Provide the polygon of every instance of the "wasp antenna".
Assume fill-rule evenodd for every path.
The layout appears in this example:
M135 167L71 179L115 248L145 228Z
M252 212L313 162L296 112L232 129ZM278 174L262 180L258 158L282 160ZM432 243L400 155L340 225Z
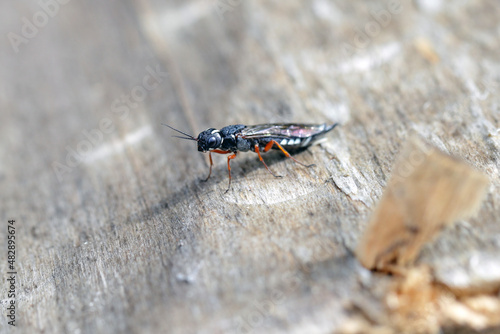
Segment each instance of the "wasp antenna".
M196 142L196 139L189 137L183 137L175 135L171 136L174 137L182 139L191 140L195 140Z
M172 137L177 137L179 138L193 140L198 141L196 140L198 139L193 136L179 130L168 125L169 124L162 123L161 124L170 128L175 131L184 135L188 137L187 138L178 136L174 136Z

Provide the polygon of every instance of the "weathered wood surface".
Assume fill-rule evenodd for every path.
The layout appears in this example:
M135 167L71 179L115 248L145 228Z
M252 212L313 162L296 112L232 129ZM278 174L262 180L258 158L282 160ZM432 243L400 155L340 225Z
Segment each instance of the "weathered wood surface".
M453 283L450 268L474 282L497 274L500 266L499 182L500 72L499 7L492 1L447 2L401 1L396 12L384 1L343 2L339 1L154 1L110 2L93 0L64 3L15 53L7 33L22 35L23 17L30 21L41 9L35 1L1 2L2 65L0 131L1 236L5 235L7 219L17 219L18 325L15 330L0 316L1 332L91 333L130 332L208 333L213 332L323 333L339 330L351 316L363 315L375 322L384 318L383 295L389 278L363 269L352 254L368 218L381 195L397 153L407 136L415 132L447 153L461 157L491 177L491 188L477 218L457 224L426 248L420 262L430 263ZM212 178L207 183L199 182L208 173L207 157L197 152L192 142L171 138L172 132L159 124L164 122L195 134L206 128L238 123L251 124L283 121L342 123L324 143L298 155L298 159L318 166L307 170L274 153L264 157L282 179L272 178L253 153L243 154L233 161L233 188L224 195L227 183L226 159L217 156ZM54 161L66 165L67 150L90 150L81 164L54 172ZM389 12L378 29L373 12ZM1 285L2 314L6 314L6 289ZM1 273L8 271L3 250L0 263ZM478 274L482 261L488 261L486 273ZM230 7L223 14L215 9L223 3ZM356 36L367 28L372 36Z

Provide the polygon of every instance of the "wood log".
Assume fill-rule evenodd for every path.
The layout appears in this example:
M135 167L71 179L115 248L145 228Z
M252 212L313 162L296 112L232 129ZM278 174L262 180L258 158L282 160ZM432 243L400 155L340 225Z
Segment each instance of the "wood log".
M0 332L103 333L116 332L221 333L298 333L355 332L360 322L372 329L392 331L386 301L393 278L365 270L352 254L389 179L400 148L412 131L448 154L459 157L488 176L492 184L477 217L457 223L433 243L425 247L418 263L432 265L448 285L488 284L498 278L500 241L499 114L500 97L498 20L500 7L491 2L367 1L353 3L336 1L138 1L132 2L86 1L54 1L50 7L27 1L1 3L3 47L0 56L3 79L0 84L0 197L3 246L8 220L16 220L17 324L15 330L0 316ZM163 122L194 134L211 127L276 122L342 123L322 143L294 156L314 168L303 168L276 152L264 155L269 166L284 178L276 179L266 171L254 153L241 154L232 164L233 182L230 192L224 194L227 184L226 158L216 158L211 180L202 183L208 172L208 160L191 142L173 138ZM7 314L7 287L2 285L2 314ZM1 273L9 271L2 254ZM451 324L459 329L468 329L467 324Z

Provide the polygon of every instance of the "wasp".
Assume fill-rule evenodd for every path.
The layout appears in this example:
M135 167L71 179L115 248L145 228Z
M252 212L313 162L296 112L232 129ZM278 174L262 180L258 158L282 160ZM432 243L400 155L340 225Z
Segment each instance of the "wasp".
M184 136L173 136L183 139L197 141L198 151L206 153L209 152L210 167L208 177L203 181L207 181L211 177L213 162L212 157L212 153L225 154L229 154L227 158L227 164L229 179L229 184L226 193L231 188L231 170L230 161L235 158L239 152L254 151L269 172L275 177L280 178L268 166L262 158L261 152L267 152L272 149L277 149L284 153L286 157L290 158L297 163L305 167L311 167L315 164L307 165L297 160L291 156L288 150L297 150L308 147L336 127L338 123L331 125L280 123L276 124L264 124L249 126L239 124L227 126L220 129L210 128L202 132L196 137L193 136L165 124L164 125Z

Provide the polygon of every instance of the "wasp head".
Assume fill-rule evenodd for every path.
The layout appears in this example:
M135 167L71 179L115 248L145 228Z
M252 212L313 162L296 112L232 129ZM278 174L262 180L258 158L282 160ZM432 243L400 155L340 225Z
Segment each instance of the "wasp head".
M167 124L162 123L162 124L185 136L173 136L183 139L192 140L198 142L198 151L202 152L206 152L220 147L222 143L222 138L218 129L210 128L200 133L197 138L191 135L174 128Z
M209 128L199 134L197 139L198 145L198 151L202 152L206 152L210 150L217 149L222 143L222 138L219 132L219 130L213 128Z

